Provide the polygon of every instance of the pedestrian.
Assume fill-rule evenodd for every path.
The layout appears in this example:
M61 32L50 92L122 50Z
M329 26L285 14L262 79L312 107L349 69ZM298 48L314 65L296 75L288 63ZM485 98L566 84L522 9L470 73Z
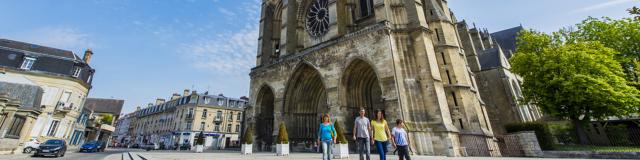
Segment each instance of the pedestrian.
M371 121L371 125L373 129L373 139L375 142L376 148L380 157L380 160L386 160L386 155L388 143L388 137L390 137L390 133L388 125L385 119L384 118L381 110L377 110L379 111L376 111L376 119Z
M325 114L322 118L322 122L319 127L318 132L318 136L317 143L322 146L323 158L323 160L330 160L331 158L331 145L336 142L336 136L337 134L335 129L333 125L331 124L329 115Z
M366 160L370 160L370 147L371 143L370 143L372 140L370 134L371 136L372 129L370 124L370 120L365 116L366 111L364 108L360 108L359 115L359 116L355 118L353 130L353 139L356 141L359 154L360 160L364 160L364 156L366 153Z
M396 151L398 152L399 160L411 160L410 157L409 150L410 152L410 143L407 132L406 132L404 128L404 124L403 120L399 119L397 119L396 121L396 125L397 126L392 129L392 137L393 145Z

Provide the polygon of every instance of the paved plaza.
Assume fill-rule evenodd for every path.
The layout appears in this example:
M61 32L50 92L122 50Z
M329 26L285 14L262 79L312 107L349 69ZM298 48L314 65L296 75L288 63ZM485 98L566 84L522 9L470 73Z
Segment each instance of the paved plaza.
M164 151L144 151L140 152L131 152L119 154L114 154L104 159L107 160L142 160L146 159L151 160L211 160L215 159L230 160L321 160L323 156L319 153L292 153L287 156L277 156L273 153L263 152L250 155L242 155L238 152L227 151L219 152L198 153L188 152ZM432 156L421 156L413 155L411 160L488 160L492 159L503 160L526 160L541 159L539 158L529 158L507 157L454 157ZM359 158L357 154L352 154L348 160L358 160ZM387 159L392 160L396 160L399 158L395 155L388 155ZM373 160L379 160L378 154L373 154L371 158Z

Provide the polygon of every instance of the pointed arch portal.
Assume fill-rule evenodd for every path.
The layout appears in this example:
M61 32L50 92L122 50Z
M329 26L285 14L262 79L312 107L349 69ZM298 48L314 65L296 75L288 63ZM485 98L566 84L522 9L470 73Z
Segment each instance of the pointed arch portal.
M284 118L289 134L289 139L293 144L300 143L313 144L317 136L317 130L320 122L320 118L323 113L328 113L327 96L326 91L319 72L308 64L303 64L297 69L289 80L285 94Z
M271 151L271 145L274 144L273 128L274 118L274 105L275 97L273 92L271 88L266 85L262 87L258 93L257 106L259 106L259 112L255 128L257 132L257 136L256 140L257 140L258 149L262 151Z
M381 87L376 74L372 67L365 61L357 59L352 62L347 68L344 73L343 85L346 91L346 101L348 114L345 123L348 126L353 126L353 119L359 115L359 108L365 108L368 119L369 118L374 120L375 110L381 110L385 113Z

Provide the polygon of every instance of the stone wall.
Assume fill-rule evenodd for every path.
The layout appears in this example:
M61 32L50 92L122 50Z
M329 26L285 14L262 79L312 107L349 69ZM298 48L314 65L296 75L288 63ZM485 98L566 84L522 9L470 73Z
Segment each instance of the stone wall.
M534 131L524 131L504 135L502 136L498 136L500 149L503 156L516 157L542 157L544 154L541 149L535 133Z

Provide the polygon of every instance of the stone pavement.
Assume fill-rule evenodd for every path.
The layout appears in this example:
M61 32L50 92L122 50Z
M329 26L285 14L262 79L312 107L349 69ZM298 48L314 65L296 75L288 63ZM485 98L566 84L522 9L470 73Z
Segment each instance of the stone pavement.
M261 153L255 153L251 155L242 155L238 152L213 152L201 153L187 152L165 151L151 151L149 152L133 152L122 154L126 156L114 156L111 158L107 158L104 160L119 160L121 159L116 157L126 157L122 160L129 160L128 155L126 154L131 154L133 158L132 160L144 159L153 160L210 160L214 159L235 160L308 160L318 160L322 159L322 155L318 153L293 153L288 156L275 156L275 153L269 153L265 152ZM411 160L494 160L492 159L501 160L526 160L541 159L539 158L528 158L506 157L451 157L429 156L419 156L413 155ZM387 159L392 160L396 160L399 158L395 155L388 155ZM358 160L359 158L357 154L352 154L349 160ZM376 153L371 156L371 160L377 160L380 158ZM545 158L545 160L553 160L549 159ZM565 160L569 159L561 159Z

